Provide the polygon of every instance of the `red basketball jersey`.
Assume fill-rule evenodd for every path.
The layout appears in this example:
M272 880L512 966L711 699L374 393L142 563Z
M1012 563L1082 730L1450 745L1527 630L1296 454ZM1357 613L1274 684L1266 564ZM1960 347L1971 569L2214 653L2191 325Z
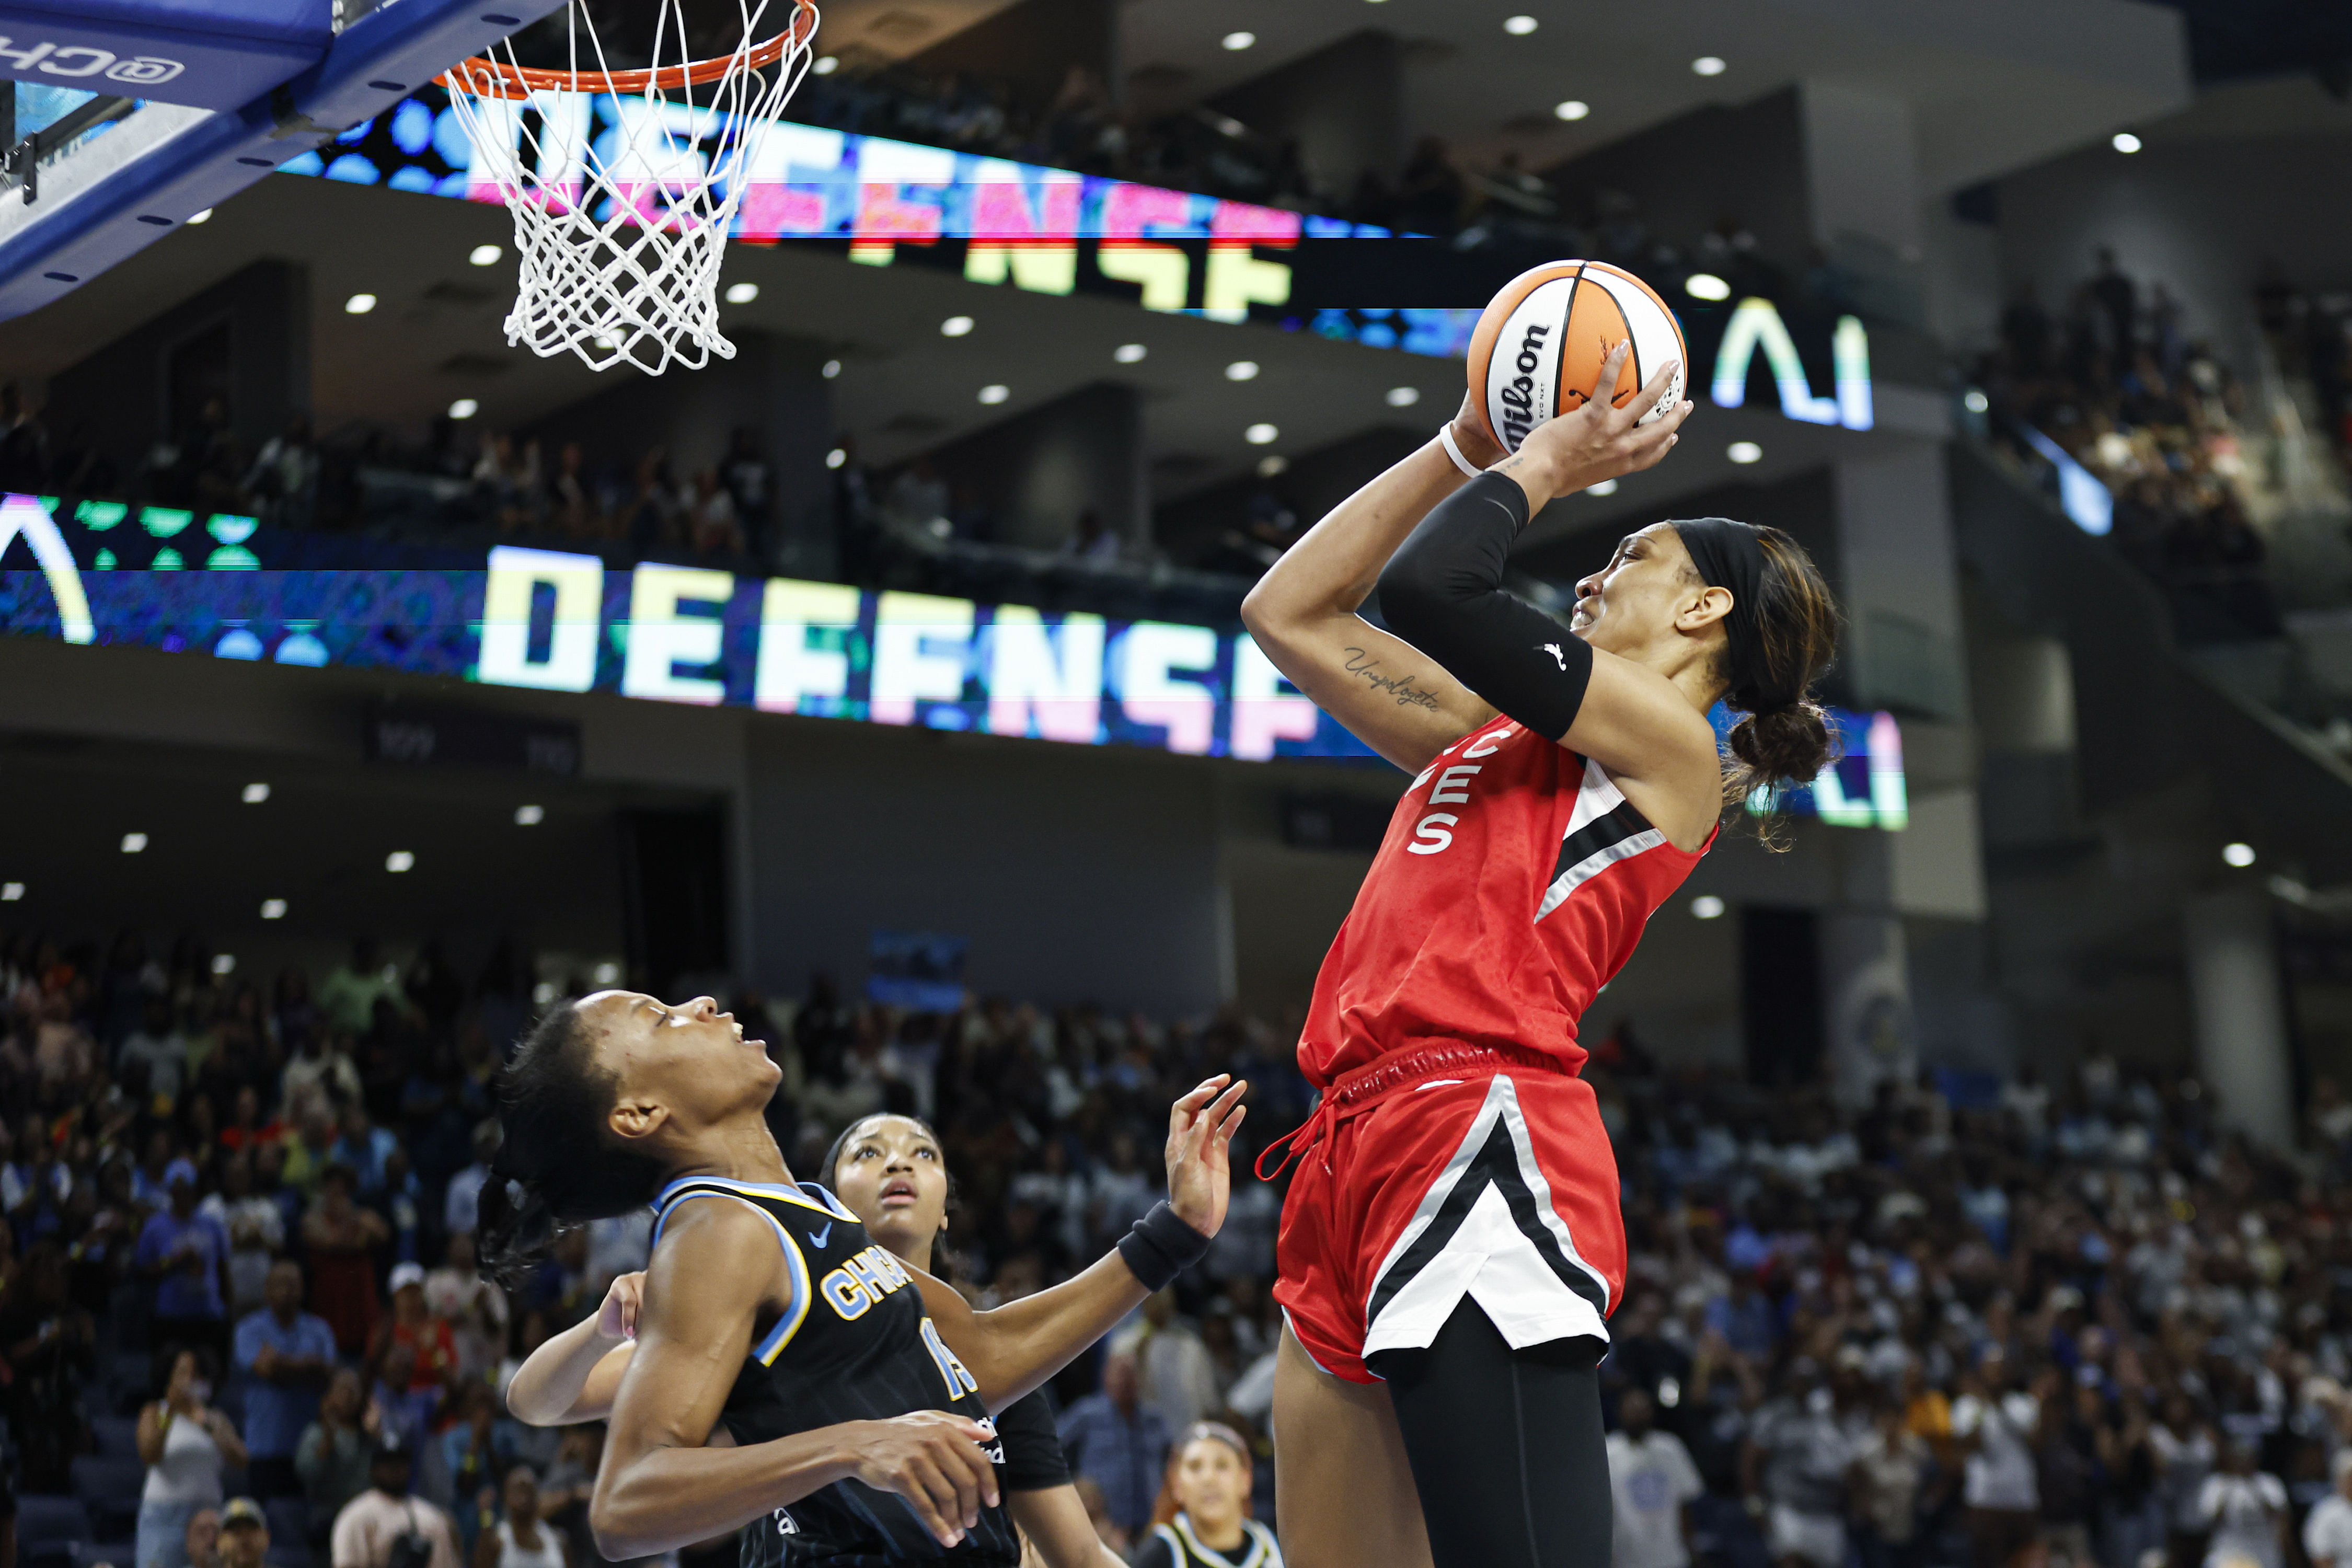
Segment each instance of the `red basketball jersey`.
M1706 849L1679 851L1627 801L1600 765L1500 716L1441 752L1404 793L1357 900L1322 965L1297 1052L1301 1070L1318 1088L1385 1053L1434 1039L1514 1045L1559 1056L1572 1072L1586 1058L1576 1036L1583 1010L1632 954L1649 916L1684 880Z

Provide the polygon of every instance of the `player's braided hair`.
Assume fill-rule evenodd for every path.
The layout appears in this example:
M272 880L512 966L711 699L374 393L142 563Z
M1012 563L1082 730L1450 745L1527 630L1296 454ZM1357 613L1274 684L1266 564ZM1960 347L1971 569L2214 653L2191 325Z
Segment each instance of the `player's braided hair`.
M477 1240L478 1265L483 1274L511 1289L519 1288L564 1230L648 1205L669 1173L659 1159L614 1143L604 1126L617 1097L617 1079L594 1060L595 1037L575 1001L551 1006L525 1037L498 1087L497 1098L503 1139L480 1196Z

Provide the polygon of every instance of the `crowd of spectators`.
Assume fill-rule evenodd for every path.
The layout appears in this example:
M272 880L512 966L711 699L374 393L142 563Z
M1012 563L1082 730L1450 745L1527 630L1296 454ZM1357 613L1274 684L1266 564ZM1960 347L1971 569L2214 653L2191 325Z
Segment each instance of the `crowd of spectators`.
M2144 288L2120 268L2111 249L2101 248L2095 272L2074 289L2063 310L2053 315L2030 280L2019 283L2001 314L1999 344L1975 369L1992 429L2022 459L2035 462L2033 435L2053 442L2098 479L2112 495L2111 540L2127 558L2169 589L2190 640L2276 636L2280 618L2263 568L2266 541L2249 519L2242 489L2249 468L2242 427L2246 407L2240 382L2204 342L2187 337L2180 303L2160 281Z
M1867 1106L1654 1065L1622 1023L1587 1067L1619 1154L1632 1263L1603 1375L1622 1568L2347 1568L2352 1455L2352 1106L2321 1080L2301 1151L2262 1151L2222 1133L2198 1082L2089 1058L2059 1084L1945 1073L1882 1084ZM469 1236L496 1131L485 1115L502 1047L560 987L502 948L468 981L429 945L396 964L366 942L325 974L240 979L190 938L159 955L128 934L107 945L0 935L1 1398L24 1556L64 1552L56 1508L81 1497L80 1560L206 1568L231 1547L284 1568L581 1568L599 1431L530 1429L506 1417L499 1384L535 1343L596 1308L610 1279L644 1263L644 1215L575 1230L522 1289L504 1293L475 1274ZM1231 1013L1191 1021L982 1000L942 1015L856 1001L819 976L797 1002L730 999L785 1072L770 1120L796 1170L812 1170L835 1130L878 1109L921 1114L938 1128L958 1188L943 1267L981 1304L1018 1299L1084 1266L1157 1197L1157 1128L1178 1089L1218 1069L1250 1078L1255 1109L1235 1169L1310 1107L1283 1031ZM1267 1425L1278 1314L1269 1304L1279 1188L1244 1178L1207 1262L1053 1383L1064 1440L1106 1542L1130 1551L1166 1511L1169 1439L1205 1416L1234 1426L1256 1454L1255 1511L1275 1514Z

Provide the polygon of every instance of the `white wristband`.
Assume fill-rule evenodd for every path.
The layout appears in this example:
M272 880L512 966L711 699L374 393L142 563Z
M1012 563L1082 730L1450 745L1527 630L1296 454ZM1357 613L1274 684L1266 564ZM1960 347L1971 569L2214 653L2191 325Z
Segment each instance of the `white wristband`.
M1480 476L1484 470L1473 465L1464 455L1453 436L1450 420L1440 426L1439 437L1445 452L1454 465L1465 476L1475 479Z

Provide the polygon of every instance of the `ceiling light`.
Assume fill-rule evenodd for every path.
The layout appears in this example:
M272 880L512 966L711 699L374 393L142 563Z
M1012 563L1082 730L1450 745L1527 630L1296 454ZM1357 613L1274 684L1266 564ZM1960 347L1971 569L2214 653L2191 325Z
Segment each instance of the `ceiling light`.
M1727 449L1727 457L1736 464L1752 464L1761 459L1762 452L1759 445L1751 441L1738 441L1730 444Z
M1964 405L1969 412L1980 414L1987 412L1989 408L1989 399L1982 390L1971 387L1965 395L1963 400Z
M0 901L19 901L24 898L26 891L26 884L20 881L12 881L0 884Z
M1695 918L1705 921L1717 919L1726 912L1726 902L1719 897L1708 893L1696 897L1689 907Z
M478 267L487 267L496 264L503 255L502 247L495 244L481 244L472 248L468 255L469 264Z
M217 977L224 977L232 973L236 966L234 955L226 953L217 953L213 956L210 965L211 973Z
M1139 343L1126 343L1114 350L1114 359L1118 363L1129 364L1139 363L1146 357L1148 350L1146 345Z
M1693 73L1705 77L1713 77L1722 74L1727 68L1726 63L1721 58L1711 56L1703 56L1694 59L1691 63Z
M822 76L833 74L839 67L838 56L828 55L816 58L810 68L814 73Z
M1009 399L1010 392L1008 387L1001 384L992 384L980 389L977 396L980 403L992 405L1002 404Z
M415 858L413 853L405 850L395 850L387 855L384 864L387 871L394 874L404 873L413 868Z
M1587 117L1591 112L1589 104L1581 100L1569 100L1557 104L1554 110L1556 117L1566 121L1580 121Z
M2142 149L2143 143L2139 136L2128 132L2119 132L2111 138L2111 144L2117 153L2127 154L2135 153Z
M1397 386L1388 390L1384 395L1385 403L1391 407L1402 408L1414 405L1420 399L1421 394L1416 386Z
M848 454L845 448L836 447L826 452L825 466L828 469L839 469L847 462Z
M820 374L825 379L835 379L841 374L842 363L839 359L830 359L824 363Z
M364 314L373 310L378 302L377 295L362 292L353 294L347 299L343 308L346 313L355 315Z
M1260 367L1256 363L1244 360L1232 363L1225 367L1224 374L1229 381L1242 382L1253 380L1260 374Z
M975 324L973 318L962 314L946 319L941 324L940 330L942 335L950 337L959 337L969 334L972 331Z
M760 290L758 284L751 282L740 282L728 286L724 295L726 302L732 304L748 304L757 300Z
M1256 41L1255 34L1244 30L1227 33L1221 41L1223 47L1230 51L1239 51L1250 48Z
M148 846L149 836L142 832L131 832L122 835L120 847L122 853L132 854L142 852Z
M595 965L593 971L593 982L599 986L608 987L617 984L621 976L621 965L610 961L605 961Z
M1587 487L1584 493L1595 497L1605 497L1615 493L1620 482L1613 479L1598 482Z
M208 221L213 216L214 209L209 207L193 215L184 221L189 226L200 225ZM19 883L11 885L21 886Z
M552 982L541 981L534 986L532 994L535 1005L544 1006L555 1001L558 993L556 985Z
M1278 454L1269 454L1258 461L1255 470L1259 478L1267 479L1276 477L1286 470L1288 465L1287 458Z
M1244 433L1245 440L1254 445L1269 445L1277 438L1279 434L1277 427L1270 423L1256 423L1247 427Z
M1719 301L1728 298L1731 289L1727 280L1711 273L1695 272L1685 279L1685 289L1691 297L1710 301Z
M2242 842L2233 842L2223 847L2222 857L2226 863L2234 868L2243 868L2253 864L2256 858L2256 852L2251 845Z
M478 411L478 404L476 399L466 397L457 399L448 406L447 416L454 420L464 420L473 417Z
M272 898L264 900L260 906L259 914L261 919L271 921L281 919L286 915L288 908L287 901L282 899Z
M241 799L244 804L254 805L265 803L270 798L271 787L268 784L257 782L244 785L241 794Z
M1539 26L1536 17L1526 15L1516 15L1506 19L1503 24L1504 30L1513 37L1523 37L1533 33Z
M544 807L536 804L527 804L517 806L513 819L517 826L539 826L544 819Z

